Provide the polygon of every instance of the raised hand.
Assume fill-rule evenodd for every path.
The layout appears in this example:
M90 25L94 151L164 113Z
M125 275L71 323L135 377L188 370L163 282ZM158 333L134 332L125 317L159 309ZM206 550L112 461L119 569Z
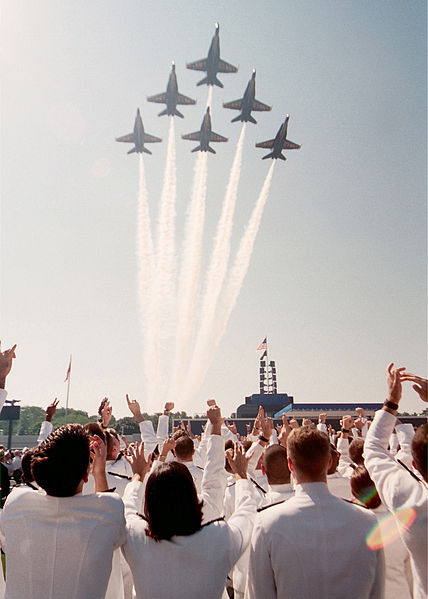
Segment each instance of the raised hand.
M129 447L129 455L124 457L131 466L134 476L135 480L139 480L142 482L146 474L150 469L151 465L151 461L152 455L150 454L146 460L144 453L144 442Z
M226 452L226 456L231 469L234 474L236 478L247 479L247 472L249 457L248 460L245 456L244 449L239 447L237 441L234 445L234 449L228 449Z
M56 397L55 399L52 403L47 406L45 420L49 422L51 422L53 416L55 415L57 406L59 402L59 401Z
M109 424L112 417L112 406L111 406L107 397L104 397L99 407L98 412L101 417L102 421L102 424L103 428L107 428Z
M12 367L12 360L16 357L15 350L17 346L16 344L11 348L4 351L0 351L0 388L4 388L6 378L10 371ZM1 349L1 342L0 347Z
M405 367L401 367L397 369L394 368L394 363L390 363L387 368L387 381L388 385L389 395L388 399L392 402L398 404L401 398L402 393L401 376L401 372L405 371Z
M405 372L400 373L400 381L408 381L416 383L412 387L418 394L423 402L428 402L428 380L413 374Z
M139 402L136 400L130 400L128 394L126 394L126 398L127 404L129 409L133 415L137 423L143 422L144 418L143 416L142 416Z

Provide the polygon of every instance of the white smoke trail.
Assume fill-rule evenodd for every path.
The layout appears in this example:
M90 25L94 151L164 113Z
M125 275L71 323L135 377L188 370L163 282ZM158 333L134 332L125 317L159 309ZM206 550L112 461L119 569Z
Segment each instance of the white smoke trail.
M158 332L162 340L170 330L172 315L172 304L175 293L175 268L176 258L175 235L176 201L176 158L175 135L174 119L171 115L170 120L167 155L157 229L156 254L156 265L155 300L159 315L162 314L161 321L164 328Z
M226 274L229 259L234 215L239 182L242 162L242 158L246 127L246 122L242 128L230 174L227 188L223 203L222 210L217 226L213 249L205 282L200 318L192 357L186 383L186 389L198 389L202 383L210 364L209 359L214 331L215 317L218 301Z
M178 310L173 377L169 392L170 401L177 401L182 396L185 371L194 322L194 313L199 281L202 253L202 243L205 215L206 186L207 176L207 152L199 152L195 167L193 191L187 218L185 238L183 252L183 258L180 272L178 294Z
M273 162L269 170L254 208L242 239L233 264L229 272L228 278L224 292L222 296L222 303L217 317L213 335L209 349L209 356L207 353L206 358L208 365L211 363L220 342L225 332L228 321L236 303L245 277L247 272L256 237L260 224L264 208L269 192L275 163ZM186 404L189 405L194 395L197 391L196 384L196 380L194 386L186 394Z
M213 91L213 86L208 86L209 88L207 101L206 106L206 108L210 107L210 109L212 105Z
M238 298L240 290L247 272L253 249L256 237L260 224L264 208L269 192L274 170L275 162L273 161L265 180L242 239L233 264L230 270L228 279L224 293L222 297L222 309L217 321L216 331L216 335L213 341L213 353L216 350L226 329L229 318Z
M139 158L139 189L138 196L137 229L138 291L140 311L140 319L143 330L144 345L143 350L143 361L148 403L153 402L155 389L153 382L152 374L156 369L156 339L152 337L151 323L155 322L156 318L153 299L154 279L154 254L150 220L146 182L143 157L140 153Z

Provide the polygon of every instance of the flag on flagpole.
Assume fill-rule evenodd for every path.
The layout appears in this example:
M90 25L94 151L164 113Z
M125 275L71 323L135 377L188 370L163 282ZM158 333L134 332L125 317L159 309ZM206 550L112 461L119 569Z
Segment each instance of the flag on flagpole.
M70 356L70 361L68 367L65 380L63 381L66 382L67 382L69 378L71 371L71 358Z
M256 351L261 350L266 350L267 348L267 338L265 338L263 342L258 346Z

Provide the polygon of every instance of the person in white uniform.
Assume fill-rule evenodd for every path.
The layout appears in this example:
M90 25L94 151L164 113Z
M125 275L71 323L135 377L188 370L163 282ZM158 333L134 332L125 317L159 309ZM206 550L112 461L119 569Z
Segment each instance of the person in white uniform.
M127 540L123 548L124 554L132 569L137 599L161 599L179 597L190 599L221 599L227 574L243 552L250 540L256 504L246 479L247 460L236 445L230 463L237 479L236 488L236 511L226 524L223 519L201 526L203 510L205 517L207 507L213 513L222 509L225 477L220 474L224 466L224 441L221 435L221 418L220 409L216 407L208 410L207 414L211 422L211 433L208 443L207 457L202 484L202 503L198 498L192 477L184 465L174 461L161 464L149 477L146 488L144 518L137 514L136 509L140 502L143 479L148 468L143 452L137 452L133 466L135 474L133 482L128 485L124 497L127 526Z
M113 550L124 542L125 535L124 507L121 499L115 494L102 492L84 496L81 492L88 475L90 456L90 442L93 453L93 468L97 492L108 489L105 474L105 448L100 439L91 439L81 425L69 424L59 428L32 453L32 469L35 480L43 490L37 491L25 486L17 487L9 497L1 514L0 525L1 542L6 555L7 578L5 598L11 599L104 599L111 568Z
M427 425L422 425L417 429L412 442L413 465L421 475L419 479L397 462L388 450L388 441L396 423L396 416L402 393L402 380L414 382L414 387L423 401L427 402L427 381L412 374L403 372L404 368L395 369L393 362L387 368L387 376L389 395L382 409L377 411L366 438L364 448L365 465L377 489L383 504L394 514L402 510L410 510L414 519L410 527L402 532L402 538L410 554L414 582L413 595L415 599L426 599L428 592L427 546L428 520L427 452Z
M252 539L246 598L251 599L318 599L351 597L355 599L378 599L383 597L384 571L383 551L373 552L366 545L366 536L376 523L376 518L366 510L333 496L327 488L327 471L330 460L330 450L329 437L314 428L305 426L291 431L287 440L288 466L296 481L295 495L283 503L266 509L257 515Z

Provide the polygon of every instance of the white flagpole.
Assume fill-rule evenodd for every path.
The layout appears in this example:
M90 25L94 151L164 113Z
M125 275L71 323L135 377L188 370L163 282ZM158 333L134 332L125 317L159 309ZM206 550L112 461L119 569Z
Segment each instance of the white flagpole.
M72 359L72 355L70 355L69 370L68 375L67 394L66 398L65 417L65 424L67 424L68 414L69 393L70 388L71 370Z

